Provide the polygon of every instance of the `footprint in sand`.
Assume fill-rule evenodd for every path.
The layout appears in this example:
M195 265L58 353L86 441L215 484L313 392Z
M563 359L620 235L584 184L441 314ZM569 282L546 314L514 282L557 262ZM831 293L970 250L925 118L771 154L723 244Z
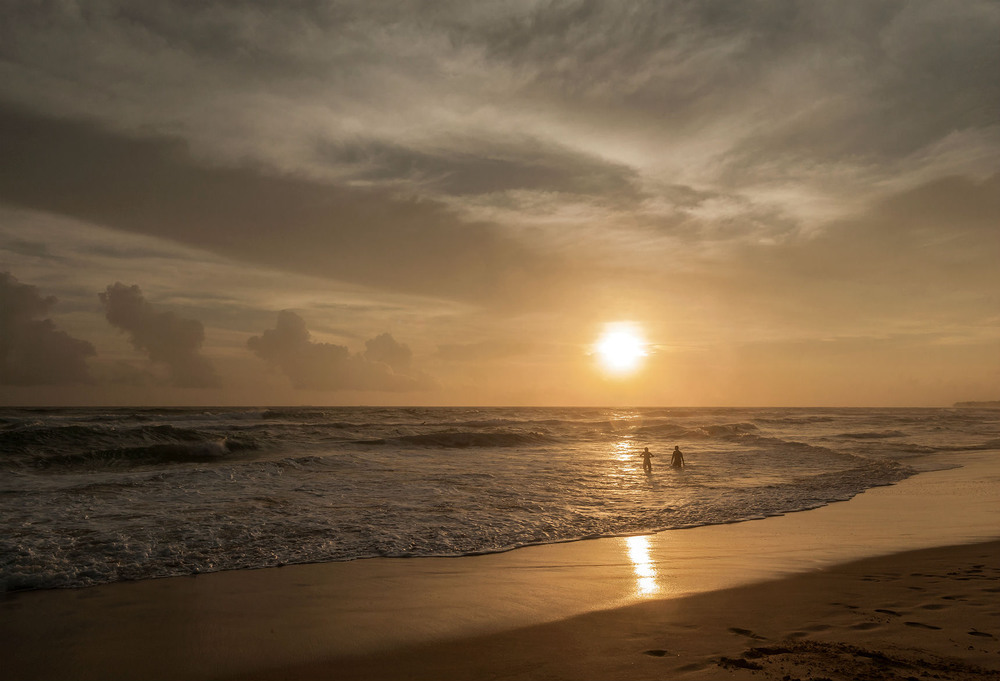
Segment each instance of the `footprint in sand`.
M714 660L709 662L695 662L684 665L675 669L679 672L684 672L699 671L704 669L714 664Z
M875 612L886 614L897 617L901 616L899 615L901 614L897 612L892 610L886 609L875 609Z
M948 604L938 604L927 604L919 606L920 609L929 610L940 610L949 607Z
M919 622L907 621L903 623L907 626L932 630L941 630L941 627L940 627Z
M848 627L853 630L868 630L880 627L882 624L875 622L863 622Z
M973 629L968 632L968 634L974 636L983 637L996 638L992 634L985 632L981 632L975 629Z
M732 633L748 637L753 639L764 640L764 637L758 635L754 632L750 630L739 628L734 627L730 627L728 630Z
M855 610L859 609L859 606L841 603L839 602L831 602L830 605L837 606L841 606L851 610Z
M652 649L650 650L643 651L645 655L648 655L658 657L663 657L669 654L668 650L658 649Z
M818 632L825 631L831 628L831 625L825 624L815 624L805 627L804 626L804 630L810 632Z

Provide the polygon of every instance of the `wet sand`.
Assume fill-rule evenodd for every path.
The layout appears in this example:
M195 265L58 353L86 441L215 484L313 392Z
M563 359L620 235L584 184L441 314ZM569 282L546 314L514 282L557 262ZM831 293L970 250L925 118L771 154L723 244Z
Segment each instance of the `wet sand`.
M677 599L650 601L625 608L582 615L562 621L485 636L267 670L240 677L252 679L744 679L1000 679L1000 542L910 552L857 562L805 575Z
M230 572L65 590L8 594L0 600L0 679L11 679L568 678L934 678L997 678L1000 667L1000 555L1000 527L1000 468L995 451L964 456L962 469L927 473L822 509L745 523L528 548L496 555L433 559L384 559Z

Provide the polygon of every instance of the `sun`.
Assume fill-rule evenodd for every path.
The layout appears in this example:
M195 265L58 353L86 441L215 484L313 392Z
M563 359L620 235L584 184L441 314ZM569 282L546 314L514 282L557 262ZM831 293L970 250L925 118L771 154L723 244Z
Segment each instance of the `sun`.
M632 325L616 324L610 325L594 346L596 355L602 366L606 371L616 374L626 374L631 373L638 369L647 354L647 346L640 333Z

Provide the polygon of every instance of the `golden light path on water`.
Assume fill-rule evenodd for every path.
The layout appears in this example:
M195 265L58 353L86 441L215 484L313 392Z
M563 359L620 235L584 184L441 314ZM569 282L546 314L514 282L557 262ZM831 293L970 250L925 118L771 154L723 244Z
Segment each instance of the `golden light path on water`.
M651 560L649 552L649 539L645 536L633 536L625 538L630 560L636 577L636 586L637 594L641 596L653 595L659 591L655 563Z
M631 440L622 440L614 444L613 451L614 457L619 461L627 461L635 456L635 453L633 452L634 446Z

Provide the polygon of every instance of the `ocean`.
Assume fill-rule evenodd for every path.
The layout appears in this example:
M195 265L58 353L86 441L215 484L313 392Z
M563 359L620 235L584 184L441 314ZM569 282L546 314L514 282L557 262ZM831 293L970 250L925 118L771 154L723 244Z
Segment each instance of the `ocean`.
M458 556L506 551L529 545L638 534L758 519L817 508L925 471L953 467L956 452L1000 448L1000 411L980 409L828 409L374 408L0 409L0 590L69 587L225 570L380 557ZM683 450L688 466L679 470L668 467L674 445ZM645 446L654 454L652 473L644 474L640 453Z

